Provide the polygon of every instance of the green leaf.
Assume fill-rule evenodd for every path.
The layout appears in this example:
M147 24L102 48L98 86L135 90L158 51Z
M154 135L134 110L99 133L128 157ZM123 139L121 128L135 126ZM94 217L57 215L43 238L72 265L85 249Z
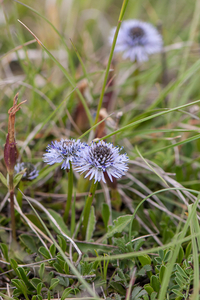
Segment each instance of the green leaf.
M150 284L146 284L145 283L144 288L147 292L149 296L154 292L154 290Z
M139 256L138 258L142 266L149 265L151 265L151 258L147 255L141 255L143 256Z
M59 265L62 267L60 268L64 268L65 262L65 261L59 252L57 255L57 259L59 263Z
M3 184L8 188L8 185L7 180L0 171L0 179Z
M18 268L18 264L15 260L11 258L10 261L11 267L16 271L14 272L18 272L15 270Z
M121 278L125 285L127 285L127 281L124 273L122 269L118 268L117 267L117 272L120 278Z
M135 298L142 289L142 287L138 286L134 288L132 292L131 299L133 300L137 299ZM146 294L146 291L145 292Z
M187 283L186 279L179 273L177 272L174 274L176 275L175 279L179 279L180 283L181 281L183 285Z
M14 288L13 295L13 299L18 300L21 298L17 298L22 294L21 289L20 291L17 287L15 290Z
M172 289L172 292L176 294L177 296L185 298L184 297L184 296L180 291L176 289Z
M26 168L24 169L15 175L13 180L14 182L14 187L16 187L18 183L19 183L27 169Z
M23 280L16 279L12 279L11 281L19 290L20 291L25 295L27 295L28 289L28 288L24 282Z
M50 259L51 257L49 251L43 246L41 246L38 251L39 251L40 254L46 259Z
M184 270L181 268L179 264L176 264L176 268L177 272L176 273L178 272L181 276L187 279L188 277Z
M56 212L50 209L48 209L48 211L58 224L59 225L61 229L66 235L71 236L71 235L64 221L63 222L63 218ZM60 234L60 231L56 225L49 219L50 222L52 227L56 233Z
M134 297L136 298L132 297L133 300L140 300L143 298L139 298L143 296L143 295L147 295L147 292L143 289L138 292L140 293L136 293L138 294ZM133 291L134 293L134 290Z
M21 280L17 279L11 279L11 283L12 282L14 286L16 286L19 291L22 292L23 292L21 288Z
M182 246L180 246L179 254L178 255L177 259L177 263L182 263L182 262L184 255L184 251Z
M37 295L33 296L31 300L43 300L43 299L41 295Z
M69 266L66 261L64 264L64 270L66 274L69 274Z
M143 300L149 300L149 298L148 294L144 294L146 295L143 295Z
M154 290L154 291L158 293L160 289L160 283L157 277L158 276L152 275L154 276L151 276L150 282L152 287Z
M64 253L66 250L67 246L66 241L63 236L59 235L57 236L59 244L59 245L63 251Z
M157 292L153 292L151 295L151 300L156 300Z
M38 249L35 243L35 241L33 237L27 234L21 234L19 237L21 241L25 246L31 250L31 253L35 253L36 252L37 254Z
M159 256L161 259L162 261L164 258L164 252L161 248L161 250L159 250L158 254L159 252Z
M69 279L65 277L57 276L57 277L59 280L59 285L61 285L65 287L65 288L69 287Z
M63 270L61 266L59 265L61 264L55 263L54 262L53 266L56 270L57 272L62 273L63 273Z
M29 213L27 213L26 216L33 224L37 226L40 230L44 232L44 228L41 223L37 216L33 214Z
M185 280L184 279L181 275L177 273L175 279L176 283L178 284L180 288L184 288L185 284Z
M38 278L33 278L31 279L31 283L35 288L36 290L37 288L37 286L41 283L42 283L40 279Z
M140 247L141 248L145 241L144 239L140 239L136 241L134 245L134 249L135 251L139 251Z
M4 257L7 262L9 262L8 250L8 246L6 244L2 243L1 242L0 246Z
M42 281L43 279L45 268L45 264L43 263L41 263L39 270L39 276Z
M83 262L81 265L81 274L84 275L89 275L93 270L93 266L94 264L93 263Z
M166 268L164 265L162 265L159 272L159 278L161 284L163 279L163 278Z
M27 274L23 268L21 267L19 267L15 270L17 270L19 275L18 275L20 279L22 279L27 288L31 288L33 287L31 283L30 283L28 279Z
M47 299L50 300L51 300L51 294L49 290L47 294Z
M111 281L110 284L111 287L115 289L114 290L121 294L121 295L125 296L126 292L126 291L121 284L117 282Z
M190 241L186 248L185 255L186 260L187 259L191 253L192 248L192 244Z
M58 278L54 278L51 280L51 284L49 290L51 290L55 288L59 283L59 279Z
M162 264L162 259L160 257L156 257L154 258L156 262L160 265Z
M12 298L8 296L7 296L3 293L0 292L0 297L1 295L2 299L7 300L13 300L13 296Z
M119 294L115 294L115 300L121 300L122 299L120 295ZM107 300L107 299L106 298L106 300Z
M54 244L52 244L49 249L50 253L51 253L52 257L54 257L56 252L56 248Z
M102 217L104 224L104 225L106 229L107 232L107 228L110 216L110 210L108 204L104 203L103 202L102 209Z
M122 216L118 217L115 221L114 219L114 225L112 226L108 226L108 232L106 236L107 238L112 237L113 237L115 233L121 233L126 226L130 223L132 216L133 215L124 215L126 216Z
M163 259L164 262L166 263L170 258L172 254L172 251L167 251Z
M73 291L73 289L69 287L70 288L66 288L63 292L61 299L61 300L65 300L69 294Z
M89 220L88 222L86 234L86 241L88 241L92 238L94 230L95 230L96 219L95 214L94 208L92 205L90 212Z
M149 278L152 276L152 273L150 272L152 269L151 265L146 265L138 271L138 275L145 276L147 274Z
M44 283L40 282L37 286L37 294L40 295L41 293L42 287L45 287Z

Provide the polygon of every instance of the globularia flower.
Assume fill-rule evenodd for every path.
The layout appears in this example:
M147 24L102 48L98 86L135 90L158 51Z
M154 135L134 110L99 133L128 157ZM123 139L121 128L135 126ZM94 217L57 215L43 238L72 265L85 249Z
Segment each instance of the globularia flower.
M132 61L136 61L140 62L147 61L150 54L161 52L163 44L162 37L154 26L148 23L137 20L127 20L122 22L118 35L115 48L115 52L123 52L123 57L124 59L128 58ZM115 27L111 32L110 41L112 43L115 31Z
M90 180L94 177L95 182L103 180L105 183L105 174L106 172L111 181L113 181L112 177L119 178L125 174L128 169L127 162L129 160L126 154L121 154L119 153L121 149L117 147L114 147L111 143L107 143L103 141L99 141L98 143L92 142L91 146L87 146L80 156L75 162L76 170L82 173L87 171L86 177L90 176Z
M61 141L55 141L48 145L46 154L44 154L44 162L46 162L50 165L54 164L55 163L59 163L63 162L61 168L64 169L70 169L70 162L72 162L79 156L81 151L85 148L85 145L78 140L70 139L72 140L66 139L61 139Z
M24 162L20 163L17 163L14 168L14 170L16 174L20 172L26 168L26 172L23 174L22 179L23 180L32 180L36 178L39 174L39 172L36 167L32 164L28 162Z

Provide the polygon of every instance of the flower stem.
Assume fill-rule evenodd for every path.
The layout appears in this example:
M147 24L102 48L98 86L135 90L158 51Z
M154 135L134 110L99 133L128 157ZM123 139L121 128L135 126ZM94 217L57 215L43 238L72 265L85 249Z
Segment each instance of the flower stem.
M22 208L22 199L23 197L21 192L20 192L21 190L24 194L24 182L21 180L20 179L17 195L16 194L18 205L19 203L20 208Z
M135 100L138 96L139 80L138 82L139 68L137 60L135 60L136 68L134 72L133 71L134 83L134 87L133 100Z
M15 218L14 201L14 189L13 178L13 174L9 174L9 184L10 200L10 206L11 220L12 236L15 241L16 239L16 233Z
M114 36L113 42L111 48L110 54L108 60L107 67L106 69L103 83L99 101L95 120L94 125L96 125L98 121L99 117L100 110L102 106L104 96L107 83L108 76L110 71L110 67L114 51L115 46L117 39L118 34L121 24L124 14L126 10L127 5L129 1L130 0L124 0L122 4L121 10L120 13L116 30Z
M65 210L63 218L65 223L69 222L68 221L69 213L71 206L72 199L73 187L73 176L72 165L70 161L70 168L68 174L68 195L66 204L65 209Z
M82 235L85 240L87 229L89 219L90 211L90 210L95 193L97 186L98 182L96 182L95 184L94 179L90 188L89 194L86 201L83 213L83 220Z

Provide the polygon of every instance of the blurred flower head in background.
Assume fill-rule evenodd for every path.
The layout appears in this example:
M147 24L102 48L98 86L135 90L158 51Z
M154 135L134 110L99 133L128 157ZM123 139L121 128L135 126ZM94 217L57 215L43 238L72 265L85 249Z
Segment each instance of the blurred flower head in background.
M19 173L25 169L26 169L26 170L22 177L22 180L34 180L39 175L39 171L37 169L32 163L27 162L23 162L21 163L17 163L14 168L14 171L16 174Z
M114 52L123 52L123 58L125 59L129 58L132 61L136 61L141 62L149 60L149 55L156 53L161 52L163 43L162 37L158 31L154 26L149 23L144 22L137 20L127 20L122 22L118 35ZM116 28L113 28L110 35L109 39L110 45L113 41Z

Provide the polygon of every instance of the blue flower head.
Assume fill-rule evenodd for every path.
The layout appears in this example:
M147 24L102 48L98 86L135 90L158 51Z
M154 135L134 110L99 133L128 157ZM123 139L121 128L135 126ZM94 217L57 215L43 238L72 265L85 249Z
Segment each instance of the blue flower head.
M150 54L161 52L163 44L162 36L161 36L156 28L152 25L148 23L137 20L127 20L122 22L118 35L115 48L115 52L123 52L123 57L124 59L128 58L132 61L136 61L140 62L147 61ZM112 31L109 39L110 43L112 43L116 27Z
M64 169L70 169L70 162L72 162L79 156L81 151L85 148L85 145L78 140L70 139L72 140L66 139L61 139L61 141L55 141L48 145L47 149L47 153L44 154L44 162L46 162L50 165L54 164L55 163L61 163L62 161L62 165L61 168Z
M39 172L36 167L32 164L28 162L23 162L21 163L17 163L14 168L15 174L19 173L20 172L26 168L26 172L23 174L22 179L23 180L34 180L39 174Z
M77 171L82 173L87 172L85 177L90 176L90 181L93 177L95 181L101 181L105 182L105 174L106 172L111 181L113 181L112 177L119 178L125 174L128 169L127 162L129 160L126 154L121 154L119 153L121 149L117 147L114 147L111 143L107 143L103 141L99 141L98 143L92 142L91 146L86 146L84 150L74 163Z

